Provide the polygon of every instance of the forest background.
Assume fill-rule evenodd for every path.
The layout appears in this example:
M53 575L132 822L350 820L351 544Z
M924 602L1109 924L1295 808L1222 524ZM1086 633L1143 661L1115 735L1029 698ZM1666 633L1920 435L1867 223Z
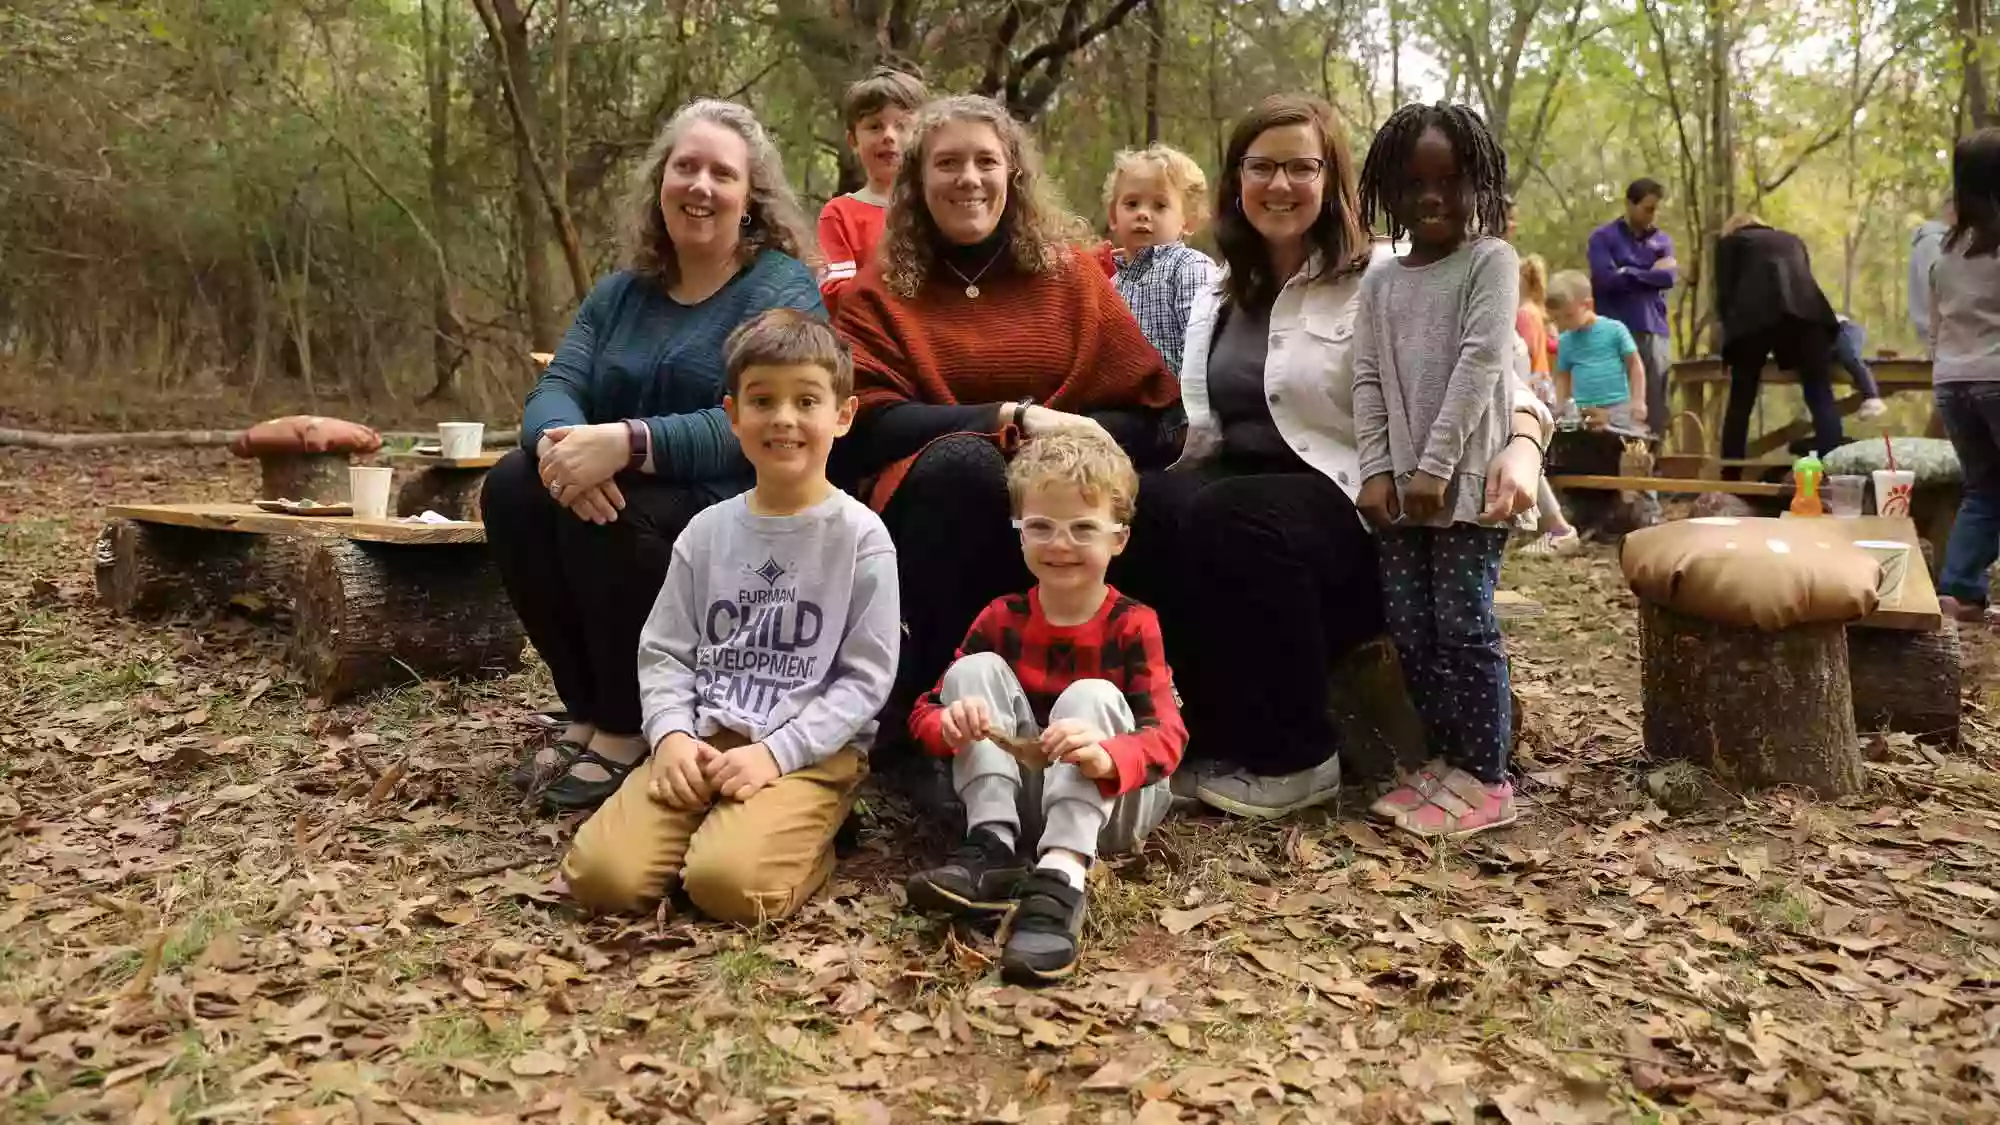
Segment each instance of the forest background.
M1508 149L1523 248L1577 267L1589 229L1619 213L1625 183L1648 174L1669 187L1662 222L1679 244L1683 283L1671 297L1677 356L1705 351L1712 296L1704 281L1715 231L1732 211L1749 209L1805 238L1828 296L1871 331L1871 349L1920 350L1904 306L1911 230L1940 209L1954 140L2000 118L1994 0L591 0L13 0L0 8L0 424L119 428L234 422L290 410L345 411L380 425L457 415L510 423L537 371L527 352L551 349L592 281L615 266L620 197L659 123L690 98L712 94L751 104L776 137L809 209L858 182L837 115L842 87L878 62L916 64L936 90L992 93L1033 126L1072 205L1102 226L1100 188L1114 152L1156 139L1187 149L1213 173L1231 121L1266 93L1296 89L1326 97L1350 123L1357 152L1395 104L1442 95L1478 106Z

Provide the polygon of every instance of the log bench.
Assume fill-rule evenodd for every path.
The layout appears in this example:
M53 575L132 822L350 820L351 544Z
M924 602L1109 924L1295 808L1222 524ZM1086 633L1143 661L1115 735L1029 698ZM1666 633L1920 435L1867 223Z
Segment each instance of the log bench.
M486 550L483 525L475 523L426 524L271 513L243 504L113 505L93 557L100 599L116 614L132 615L221 606L239 593L277 586L292 595L294 631L289 656L311 691L329 702L375 688L421 678L472 677L512 673L521 667L523 635Z
M503 456L503 452L484 452L468 458L445 458L431 454L416 453L400 454L389 459L402 480L393 503L397 516L416 516L429 509L450 519L472 521L481 520L480 497L485 475Z

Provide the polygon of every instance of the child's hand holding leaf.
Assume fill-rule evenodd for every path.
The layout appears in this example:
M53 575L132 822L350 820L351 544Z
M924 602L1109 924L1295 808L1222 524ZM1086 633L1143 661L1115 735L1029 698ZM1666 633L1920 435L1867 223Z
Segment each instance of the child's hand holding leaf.
M984 699L973 697L955 700L944 708L941 724L944 740L955 750L961 750L975 742L992 737L991 709Z
M1107 736L1083 720L1072 718L1054 720L1040 738L1040 748L1050 763L1068 762L1084 776L1093 780L1102 780L1115 776L1116 764L1102 744Z

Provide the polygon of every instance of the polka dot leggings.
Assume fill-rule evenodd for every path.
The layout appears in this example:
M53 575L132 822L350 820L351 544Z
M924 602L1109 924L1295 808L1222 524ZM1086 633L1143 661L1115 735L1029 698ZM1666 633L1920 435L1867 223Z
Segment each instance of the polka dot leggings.
M1509 530L1460 523L1447 528L1399 528L1381 533L1380 561L1388 629L1398 652L1415 706L1425 726L1429 753L1491 785L1506 779L1511 735L1511 699L1508 665L1492 603Z

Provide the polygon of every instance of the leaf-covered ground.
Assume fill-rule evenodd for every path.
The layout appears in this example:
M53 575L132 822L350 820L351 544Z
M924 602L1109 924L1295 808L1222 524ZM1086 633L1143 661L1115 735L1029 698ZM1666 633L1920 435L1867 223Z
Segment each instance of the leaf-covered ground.
M958 941L900 910L899 881L926 846L892 796L872 795L858 850L800 919L760 935L669 915L621 922L583 919L542 889L571 826L526 811L502 780L550 695L539 669L500 683L420 685L328 709L304 697L281 663L284 622L271 607L161 624L113 620L93 604L88 551L109 500L224 498L252 491L252 473L218 453L51 455L0 451L0 1119L97 1121L682 1122L1710 1121L1974 1121L2000 1117L2000 776L1985 694L1988 641L1969 641L1966 750L1943 758L1896 738L1872 738L1867 794L1836 806L1781 792L1744 800L1710 790L1694 809L1668 814L1652 800L1640 759L1633 608L1608 554L1510 567L1509 584L1544 601L1547 617L1510 624L1515 676L1528 708L1521 825L1473 842L1430 850L1364 826L1352 806L1264 826L1199 816L1173 821L1141 857L1099 868L1085 973L1067 987L1030 992L998 984L988 944Z

